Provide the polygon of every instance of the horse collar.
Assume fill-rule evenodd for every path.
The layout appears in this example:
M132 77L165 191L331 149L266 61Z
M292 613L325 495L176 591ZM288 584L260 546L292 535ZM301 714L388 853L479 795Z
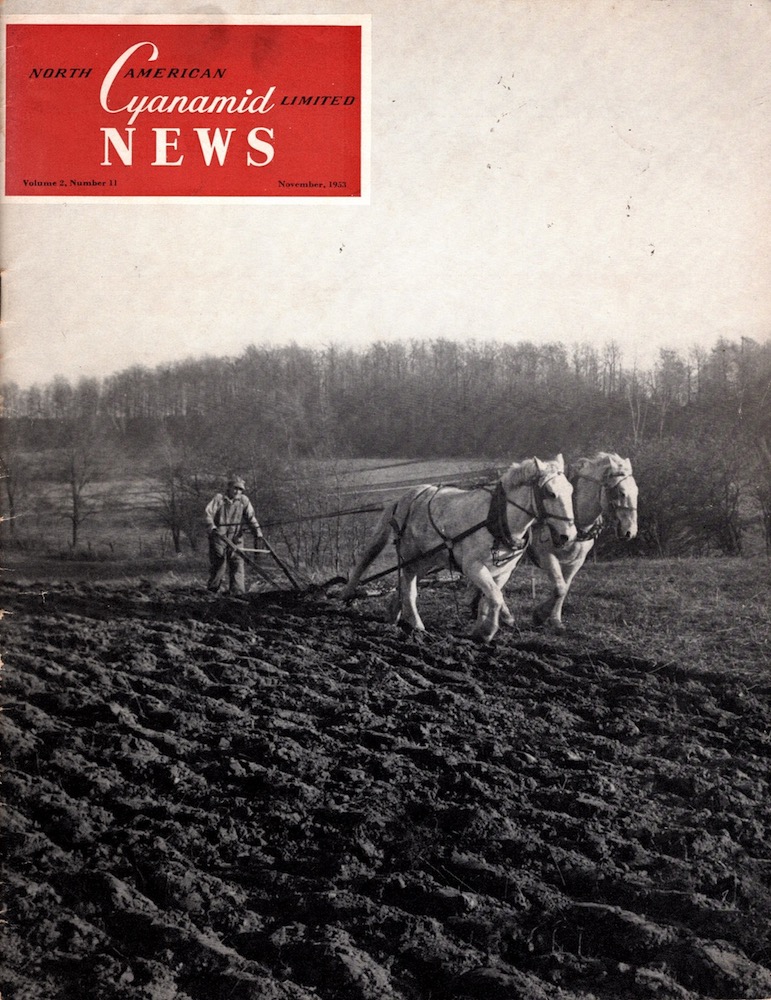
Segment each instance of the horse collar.
M492 493L485 525L496 543L506 549L520 551L525 545L524 539L514 539L509 528L507 513L507 505L512 503L507 496L502 483L499 479Z

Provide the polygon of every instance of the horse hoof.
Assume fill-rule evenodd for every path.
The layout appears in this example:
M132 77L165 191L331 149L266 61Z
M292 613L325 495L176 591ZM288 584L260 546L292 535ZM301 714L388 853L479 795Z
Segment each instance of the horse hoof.
M489 631L490 630L473 629L471 633L472 639L487 644L491 642L496 634L497 630Z

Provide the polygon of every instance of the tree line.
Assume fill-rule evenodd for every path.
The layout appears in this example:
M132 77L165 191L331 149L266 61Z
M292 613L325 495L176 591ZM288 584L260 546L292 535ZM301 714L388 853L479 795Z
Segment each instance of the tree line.
M198 504L214 481L231 468L253 475L262 508L286 509L288 492L297 493L298 470L307 459L461 457L513 460L532 454L578 456L603 448L631 456L641 491L639 552L655 554L741 553L749 525L757 524L767 547L771 541L771 345L744 338L684 352L665 348L648 370L627 364L615 342L604 346L435 340L371 344L363 348L250 347L236 357L192 359L151 368L135 366L102 379L56 380L38 387L4 386L1 449L5 535L15 532L14 516L31 484L44 479L62 484L73 548L94 508L93 484L117 476L148 476L158 522L170 532L175 548L197 544Z

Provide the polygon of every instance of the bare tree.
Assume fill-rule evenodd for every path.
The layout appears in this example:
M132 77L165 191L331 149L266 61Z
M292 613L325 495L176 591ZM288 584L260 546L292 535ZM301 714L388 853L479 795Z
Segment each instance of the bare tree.
M626 379L625 386L625 394L631 420L631 434L633 443L638 446L643 441L649 403L649 397L642 380L635 369Z
M12 453L10 448L5 443L0 458L0 476L2 483L3 512L0 516L0 523L7 527L8 534L11 539L16 540L17 536L16 523L20 507L20 497L23 487L24 477L21 468L20 456L16 453Z
M72 421L61 429L58 470L58 479L65 487L66 502L64 515L71 525L69 546L74 550L78 544L82 525L99 510L100 505L93 491L94 484L107 471L108 451L97 421Z
M0 427L0 477L2 481L2 489L0 507L0 521L6 526L9 539L17 540L17 519L23 510L25 496L28 490L30 475L29 460L25 457L20 443L17 422L6 418Z
M167 437L162 446L162 467L157 476L158 489L151 496L150 509L154 511L162 524L170 532L175 553L179 555L182 551L182 539L186 538L193 552L197 553L202 535L203 511L209 496L208 481L195 468L192 456L184 449L178 450Z

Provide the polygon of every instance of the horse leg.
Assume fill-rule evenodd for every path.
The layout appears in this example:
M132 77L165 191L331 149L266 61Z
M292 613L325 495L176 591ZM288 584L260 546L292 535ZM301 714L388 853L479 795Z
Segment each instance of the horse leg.
M490 570L490 576L498 590L500 597L499 615L501 623L511 627L514 623L514 617L505 599L503 590L511 575L519 563L521 556L521 552L506 563L504 567L499 567L495 578ZM483 591L471 582L469 573L473 572L473 568L465 574L468 578L466 600L472 617L477 618Z
M552 591L546 601L535 608L534 617L537 624L546 625L556 630L561 630L565 627L562 622L562 609L573 579L585 560L585 553L579 557L563 564L556 555L550 555L543 560L542 567L548 573L552 586Z
M418 631L424 631L425 627L417 608L417 586L418 574L409 568L402 568L401 588L400 619L406 625Z
M505 604L501 591L489 570L486 566L479 564L470 568L465 573L480 592L476 622L472 630L472 636L486 642L490 642L498 630L501 611ZM510 618L510 612L506 609Z
M502 603L500 609L500 617L501 623L511 627L514 623L514 617L505 600L502 597Z
M492 599L486 595L480 595L479 609L476 621L471 633L473 637L485 642L491 642L499 628L500 620L500 606Z
M540 567L548 576L550 587L550 592L546 600L536 606L533 612L533 618L536 625L544 625L550 618L558 601L561 589L564 591L564 581L559 561L552 553L547 554L541 554Z
M395 509L395 505L390 505L383 512L363 553L351 574L347 583L341 592L340 599L345 602L352 600L356 589L365 571L384 548L391 532L391 522Z
M562 584L555 595L554 603L551 614L548 619L549 626L561 631L564 627L562 620L562 611L564 603L570 589L573 579L583 564L585 557L579 561L568 564L567 568L563 568L561 575Z
M469 586L470 599L467 595L466 601L472 618L477 619L479 608L483 593L474 587ZM500 608L500 617L501 623L510 626L514 624L514 617L504 598Z
M500 592L501 598L500 618L502 623L508 626L514 626L514 617L504 597L504 587L519 564L522 557L522 552L507 563L502 575L497 576L496 584Z

